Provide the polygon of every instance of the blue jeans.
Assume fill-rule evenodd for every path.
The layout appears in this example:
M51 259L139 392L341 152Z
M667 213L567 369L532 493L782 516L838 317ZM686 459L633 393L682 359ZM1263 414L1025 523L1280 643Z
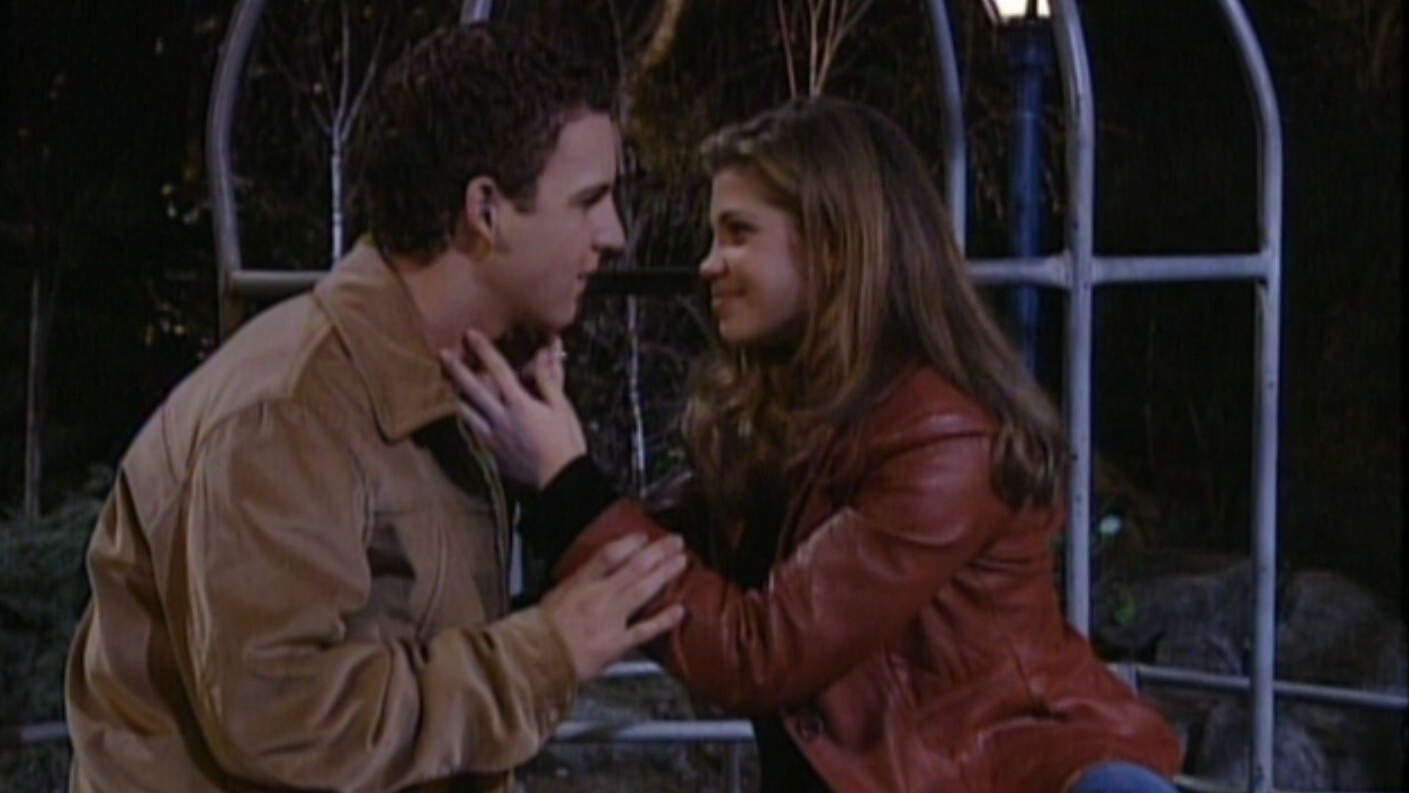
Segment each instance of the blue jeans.
M1168 780L1144 766L1125 762L1109 762L1094 766L1080 777L1068 793L1176 793L1176 790Z

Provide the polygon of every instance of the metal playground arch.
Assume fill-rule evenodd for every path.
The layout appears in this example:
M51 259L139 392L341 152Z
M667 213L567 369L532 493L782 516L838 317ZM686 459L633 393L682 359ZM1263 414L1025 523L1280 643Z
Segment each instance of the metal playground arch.
M1136 664L1113 665L1134 687L1147 683L1248 693L1251 714L1249 775L1243 790L1258 793L1272 791L1274 702L1278 696L1352 707L1409 710L1409 696L1274 680L1276 509L1282 274L1283 155L1280 113L1263 52L1239 0L1212 0L1238 54L1255 121L1258 160L1257 251L1190 255L1102 256L1093 251L1094 175L1094 98L1077 0L1051 0L1053 31L1064 99L1067 215L1063 251L1041 257L970 260L974 277L982 284L1039 286L1063 292L1066 300L1064 348L1066 422L1075 457L1071 475L1065 556L1067 617L1083 634L1090 629L1090 524L1091 520L1093 295L1097 288L1113 284L1212 281L1250 283L1254 288L1254 369L1251 539L1254 571L1251 675L1240 677ZM280 297L311 286L318 273L246 269L241 261L230 150L231 131L240 80L265 0L241 0L236 5L217 67L208 118L207 159L210 169L222 332L231 330L248 300ZM936 54L936 71L943 118L941 141L946 179L943 188L961 242L966 223L964 120L954 42L945 0L927 0ZM702 741L742 742L752 738L747 721L652 721L624 725L569 721L559 727L555 740L602 742ZM611 292L657 292L688 281L692 274L656 271L650 274L610 272L597 277ZM493 0L463 0L461 22L488 18L493 12ZM608 674L623 676L661 673L653 663L620 663ZM1234 790L1204 780L1180 777L1177 785L1193 792ZM61 724L56 731L30 734L31 740L63 737Z

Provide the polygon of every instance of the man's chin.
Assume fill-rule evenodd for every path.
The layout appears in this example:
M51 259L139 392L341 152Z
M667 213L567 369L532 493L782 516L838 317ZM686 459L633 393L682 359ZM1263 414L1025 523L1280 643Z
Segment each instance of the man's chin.
M574 301L572 305L563 309L543 311L536 315L523 318L511 328L510 333L516 336L524 336L532 338L541 344L550 338L560 335L579 319L581 306L580 301Z
M544 323L544 331L547 335L552 336L559 335L566 330L577 321L581 313L581 306L580 301L575 301L570 310L569 310L562 315Z

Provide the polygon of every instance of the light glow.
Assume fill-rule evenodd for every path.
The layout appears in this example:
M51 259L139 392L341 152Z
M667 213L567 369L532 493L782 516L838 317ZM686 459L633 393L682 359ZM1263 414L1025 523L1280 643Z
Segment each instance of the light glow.
M985 8L991 19L1000 24L1024 19L1028 17L1029 0L983 0ZM1034 17L1044 19L1051 16L1049 0L1036 0Z

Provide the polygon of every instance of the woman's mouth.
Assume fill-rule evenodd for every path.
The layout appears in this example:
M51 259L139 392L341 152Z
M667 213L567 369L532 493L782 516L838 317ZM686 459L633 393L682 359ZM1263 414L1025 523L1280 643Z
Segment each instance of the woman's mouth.
M722 291L712 293L711 300L711 308L717 311L719 307L725 304L738 299L742 293L738 291Z

